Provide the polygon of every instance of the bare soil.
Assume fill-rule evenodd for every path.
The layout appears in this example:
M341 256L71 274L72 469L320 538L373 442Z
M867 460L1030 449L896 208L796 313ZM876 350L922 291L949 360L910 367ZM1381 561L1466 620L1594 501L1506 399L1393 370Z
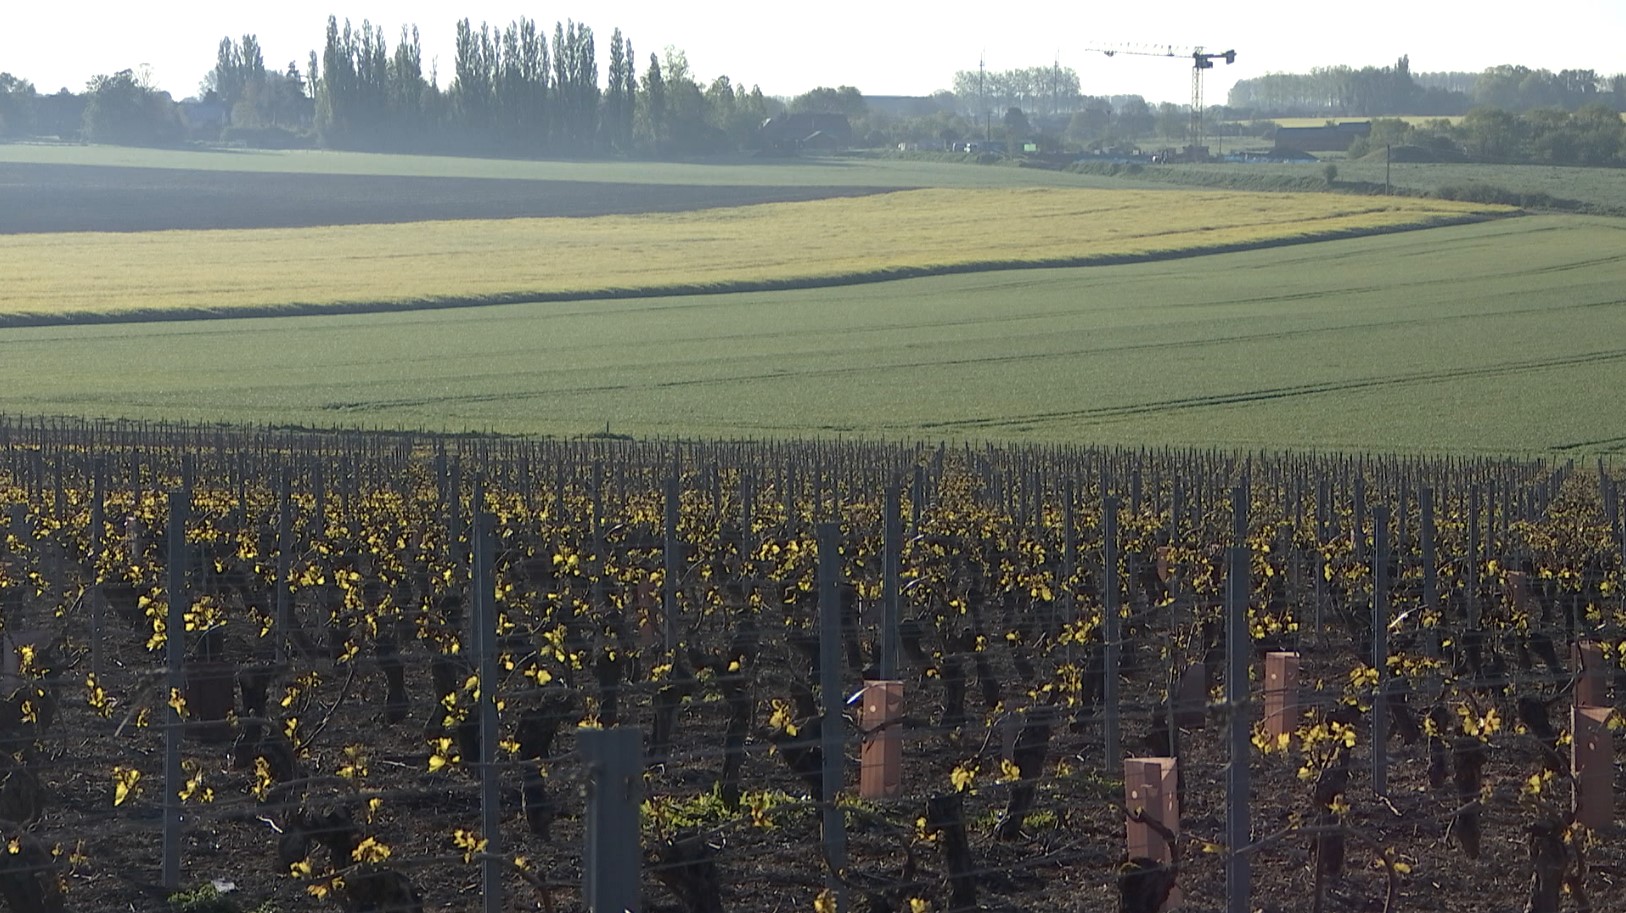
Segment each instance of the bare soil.
M66 165L0 164L0 234L66 232L285 228L441 220L567 217L686 211L766 203L793 202L887 192L890 188L633 184L502 179L252 173Z

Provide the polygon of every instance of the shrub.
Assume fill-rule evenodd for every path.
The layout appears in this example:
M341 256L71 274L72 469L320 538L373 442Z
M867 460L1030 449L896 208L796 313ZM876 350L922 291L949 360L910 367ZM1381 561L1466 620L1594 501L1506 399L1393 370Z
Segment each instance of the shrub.
M313 135L275 126L269 127L246 127L232 126L224 129L221 134L221 141L228 144L245 146L253 148L284 150L289 149L306 149L315 148L316 143Z
M1521 195L1502 187L1479 182L1440 186L1434 194L1441 199L1464 202L1519 206L1522 202Z
M223 892L212 883L206 883L190 891L184 891L172 895L167 899L172 913L279 913L273 902L268 900L252 908L247 910L231 895Z

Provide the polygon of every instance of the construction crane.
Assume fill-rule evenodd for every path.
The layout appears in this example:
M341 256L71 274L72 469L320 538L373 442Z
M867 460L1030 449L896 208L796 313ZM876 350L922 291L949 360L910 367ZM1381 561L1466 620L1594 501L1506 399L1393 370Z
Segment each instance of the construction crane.
M1216 61L1222 60L1228 65L1235 62L1236 52L1232 50L1216 53L1208 53L1201 47L1187 48L1172 46L1143 46L1126 45L1114 46L1088 47L1083 50L1101 53L1109 57L1121 54L1190 59L1192 63L1192 94L1190 116L1188 155L1195 159L1204 156L1206 152L1203 124L1203 79L1205 71L1213 68Z

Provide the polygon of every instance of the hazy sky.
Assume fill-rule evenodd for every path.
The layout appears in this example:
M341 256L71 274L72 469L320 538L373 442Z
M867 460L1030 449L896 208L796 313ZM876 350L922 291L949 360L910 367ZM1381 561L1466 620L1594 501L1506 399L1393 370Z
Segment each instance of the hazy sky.
M1154 101L1188 101L1190 68L1174 60L1090 53L1092 45L1200 45L1211 51L1236 48L1238 61L1208 74L1207 100L1218 104L1234 80L1274 72L1301 72L1322 64L1383 65L1409 53L1414 72L1481 69L1506 62L1551 69L1592 68L1604 74L1626 71L1626 0L1568 0L1545 22L1534 15L1537 6L1428 0L1364 0L1354 3L1168 1L1136 4L1002 2L975 9L952 3L863 2L773 3L724 0L687 4L670 0L602 0L549 6L497 0L433 3L422 0L355 0L342 7L308 0L69 4L65 7L38 0L0 0L0 69L31 80L41 92L82 88L91 76L147 64L155 84L179 97L192 95L214 62L215 48L224 35L257 34L268 66L283 67L320 49L328 14L382 26L393 48L403 23L418 25L426 63L438 61L439 83L447 86L453 69L453 27L458 18L502 24L527 15L551 29L553 21L576 17L600 36L599 65L607 65L606 39L617 26L631 39L643 70L650 54L671 44L686 51L693 70L704 82L720 74L773 95L793 95L819 85L854 85L867 95L924 94L949 86L956 69L975 69L980 55L992 70L1060 63L1078 71L1085 94L1139 93Z

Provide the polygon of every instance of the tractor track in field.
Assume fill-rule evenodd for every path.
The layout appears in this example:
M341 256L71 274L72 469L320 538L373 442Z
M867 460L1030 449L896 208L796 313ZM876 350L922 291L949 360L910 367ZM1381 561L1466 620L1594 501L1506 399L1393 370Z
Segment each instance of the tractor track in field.
M920 426L935 431L981 429L1066 420L1115 419L1221 406L1242 405L1266 401L1369 389L1419 385L1479 377L1503 377L1571 366L1626 360L1626 348L1573 356L1502 363L1465 368L1412 372L1382 376L1203 395L1150 402L1072 410L1062 410L987 418L924 423Z
M1284 341L1335 333L1433 325L1447 322L1486 319L1482 313L1235 335L1093 347L1041 353L1004 354L970 358L915 361L794 371L780 370L719 376L563 387L532 387L528 389L440 396L328 402L324 409L343 412L445 405L527 401L541 398L611 392L631 392L747 382L848 376L877 372L911 371L940 366L964 367L1233 345L1239 343ZM1389 382L1380 378L1280 388L1262 393L1240 393L1151 403L1006 417L999 419L963 419L925 425L933 430L960 427L992 427L1043 420L1128 415L1265 399L1385 385ZM1590 302L1557 307L1528 308L1497 312L1498 316L1626 306L1626 298L1608 302ZM1554 360L1551 364L1531 363L1534 367L1555 367L1626 357L1626 349L1613 352ZM1502 367L1484 367L1457 374L1444 371L1395 376L1416 382L1437 374L1439 379L1497 374ZM671 361L662 365L643 364L646 369L698 366L703 362ZM461 375L460 380L513 378L505 374ZM953 322L957 325L996 322L980 320ZM905 326L887 329L911 330L920 328Z

